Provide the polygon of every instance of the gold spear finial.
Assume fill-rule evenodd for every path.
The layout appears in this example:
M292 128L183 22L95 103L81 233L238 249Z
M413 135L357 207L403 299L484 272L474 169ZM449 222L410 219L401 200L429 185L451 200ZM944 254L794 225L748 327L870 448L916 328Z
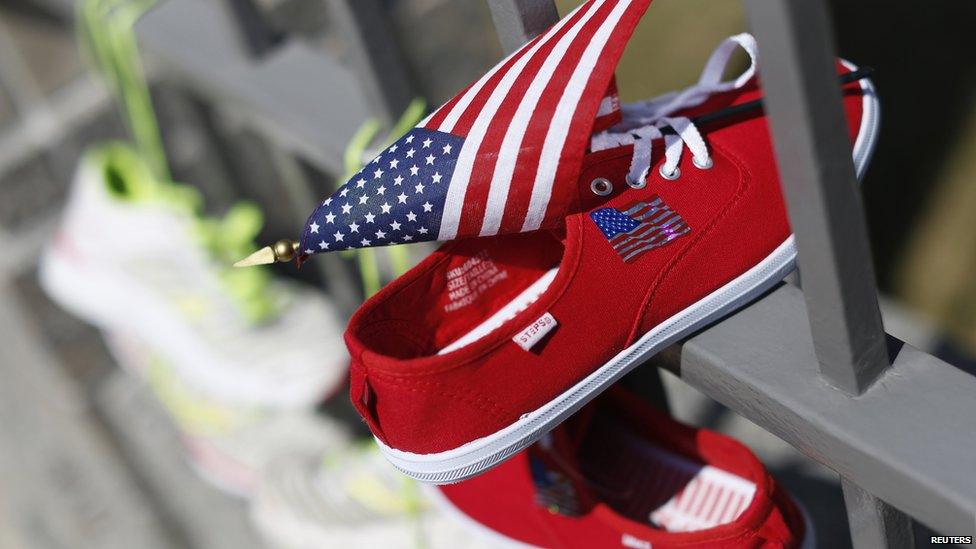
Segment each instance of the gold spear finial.
M296 255L298 248L298 242L291 240L283 239L270 246L264 247L238 262L234 263L234 267L245 267L291 261Z

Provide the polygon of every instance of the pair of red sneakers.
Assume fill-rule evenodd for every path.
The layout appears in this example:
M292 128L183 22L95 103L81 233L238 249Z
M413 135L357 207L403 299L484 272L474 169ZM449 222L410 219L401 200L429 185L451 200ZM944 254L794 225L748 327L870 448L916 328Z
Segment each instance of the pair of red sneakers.
M351 398L390 461L410 477L440 485L474 477L518 453L489 478L512 474L539 449L520 454L632 369L672 343L744 305L775 284L794 268L796 253L783 201L766 121L761 110L726 110L759 99L754 39L742 34L723 42L708 61L698 83L682 91L631 105L619 105L612 71L650 0L590 0L498 65L382 153L315 210L302 233L300 261L317 252L427 240L451 241L364 304L349 323L345 339L352 355ZM843 98L857 172L865 170L878 132L878 104L869 80L844 83ZM753 63L738 79L723 81L724 69L738 47L745 49ZM856 70L850 63L837 62L839 75Z

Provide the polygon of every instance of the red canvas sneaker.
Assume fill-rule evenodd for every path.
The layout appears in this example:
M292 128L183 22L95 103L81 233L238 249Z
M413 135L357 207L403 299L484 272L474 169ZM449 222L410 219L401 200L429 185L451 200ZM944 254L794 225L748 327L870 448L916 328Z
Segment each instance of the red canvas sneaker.
M799 508L745 445L721 434L680 424L619 388L613 388L535 444L488 473L465 482L430 489L445 510L501 546L654 548L790 548L815 546L813 533Z
M765 118L759 110L696 125L696 117L760 98L755 73L755 48L751 35L738 35L721 44L707 64L700 83L686 90L622 108L617 128L594 134L577 175L575 205L560 228L450 242L365 303L351 320L345 337L352 356L351 397L391 462L411 477L433 483L454 482L476 475L528 446L634 367L672 343L754 299L793 270L796 253L783 201ZM865 170L877 134L878 104L869 80L844 84L844 102L858 175ZM746 49L754 64L735 81L720 81L725 65L738 45ZM838 62L838 73L855 70L849 63Z
M737 46L743 46L755 61L754 41L746 34L726 40L710 59L699 84L681 92L622 108L622 133L601 132L593 137L576 180L577 206L559 229L461 240L446 245L364 304L351 320L345 337L352 356L351 397L391 462L411 477L433 483L454 482L476 475L528 446L634 367L676 341L750 301L782 279L794 266L796 253L782 197L765 118L759 110L698 125L694 118L760 97L753 66L735 81L720 82L725 65ZM866 168L877 132L878 104L869 81L861 80L844 85L844 102L858 175ZM838 62L838 72L847 73L853 66Z

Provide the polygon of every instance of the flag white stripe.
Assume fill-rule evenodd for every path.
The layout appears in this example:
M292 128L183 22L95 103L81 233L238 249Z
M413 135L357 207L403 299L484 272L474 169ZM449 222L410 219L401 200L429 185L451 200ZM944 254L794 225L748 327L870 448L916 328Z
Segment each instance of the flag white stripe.
M437 112L437 110L433 111L435 112L432 112L420 122L417 125L417 127L422 128L426 128L430 121Z
M660 225L647 223L637 227L630 232L621 234L622 238L612 242L615 248L622 246L622 243L628 240L643 238L653 231L662 231L667 228L676 223L684 223L680 216L675 216L670 218L667 222Z
M672 210L666 209L661 212L659 216L649 221L644 221L629 231L619 233L608 239L612 243L625 236L635 236L635 233L648 227L655 228L662 228L657 224L670 216L674 215L676 219L681 220L681 218ZM667 227L667 225L663 225L663 227ZM643 220L645 218L639 218Z
M453 106L451 110L446 116L436 130L450 134L457 122L473 100L476 95L480 92L489 79L493 77L519 50L516 50L481 77L478 81L471 85L458 101ZM437 112L435 111L423 122L427 122ZM423 126L427 125L422 123Z
M551 40L551 36L565 25L569 18L564 18L551 29L546 37L537 41L531 48L512 65L499 82L481 109L461 148L448 188L439 231L438 240L450 240L456 236L464 203L464 198L472 169L479 149L489 126L508 93L525 67L540 48Z
M486 204L485 215L480 233L481 236L497 234L502 221L513 174L527 127L542 96L565 53L579 34L585 24L590 21L606 0L598 0L590 9L589 13L583 17L560 39L547 58L525 93L507 130L499 150Z
M507 56L472 85L454 105L451 110L439 126L438 131L450 133L458 121L475 97L489 80L514 56L520 51L518 49ZM565 22L569 15L551 28L553 32L565 25ZM534 47L536 50L545 38L539 40ZM528 56L533 52L527 52L524 57ZM575 12L581 7L577 7L570 15ZM434 115L432 113L425 122Z
M635 238L628 241L615 248L619 254L623 255L629 253L639 246L646 244L660 245L671 241L689 232L687 225L680 223L673 228L672 232L666 233L663 232L656 234L639 238Z
M552 187L562 151L580 99L589 81L589 77L612 32L627 9L631 6L631 1L621 1L611 12L604 23L593 36L563 93L555 112L543 146L542 154L533 187L529 206L522 231L537 230L543 221L552 192Z
M671 237L659 242L653 242L639 248L630 250L623 258L624 261L628 261L637 255L645 251L659 247L666 243L671 241L690 232L686 227L679 232L674 233Z
M625 238L618 241L613 244L614 249L621 250L627 247L627 243L639 240L647 240L659 237L668 236L673 233L667 231L668 228L675 232L687 227L686 223L678 217L669 220L666 225L658 227L654 226L649 227L639 234L633 234L629 235Z
M682 235L683 227L680 226L675 228L675 233L662 233L653 235L638 239L633 239L625 243L621 246L615 249L620 255L624 255L634 250L636 248L648 244L660 245L669 242Z
M602 99L599 107L597 113L598 117L609 115L615 111L615 102L613 96L607 96Z

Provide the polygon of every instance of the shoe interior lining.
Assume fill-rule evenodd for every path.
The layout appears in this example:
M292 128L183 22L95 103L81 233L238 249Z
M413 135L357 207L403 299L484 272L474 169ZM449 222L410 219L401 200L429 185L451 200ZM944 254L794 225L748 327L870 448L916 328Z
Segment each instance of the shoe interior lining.
M555 269L561 262L564 251L562 235L550 230L531 233L458 241L432 263L429 269L420 272L375 306L363 320L357 334L366 346L374 352L402 359L430 356L446 353L472 344L501 329L520 312L541 298L555 278Z
M445 354L470 344L484 337L501 326L534 303L550 286L556 275L558 268L552 268L530 285L522 292L486 320L456 340L439 350L437 354Z
M752 481L722 469L702 463L653 443L638 435L619 426L601 422L599 436L585 443L582 452L581 468L593 491L615 511L628 518L670 532L685 532L706 529L735 521L752 501L757 486Z

